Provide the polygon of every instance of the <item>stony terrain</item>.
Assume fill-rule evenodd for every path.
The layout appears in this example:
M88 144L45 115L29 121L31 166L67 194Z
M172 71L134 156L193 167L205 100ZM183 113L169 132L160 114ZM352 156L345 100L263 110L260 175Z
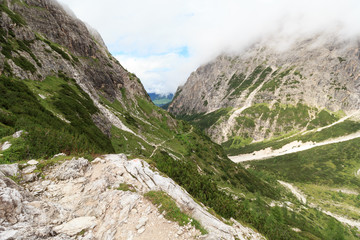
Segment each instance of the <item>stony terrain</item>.
M140 159L127 160L124 154L102 156L91 162L83 158L69 160L51 167L42 173L42 179L36 170L40 162L33 160L25 164L0 165L0 239L125 239L245 239L264 239L261 235L233 220L234 224L229 226L207 212L205 208L194 201L191 196L169 178L164 177L144 161ZM150 190L163 191L173 198L183 211L189 214L199 221L209 233L201 236L201 232L190 225L180 226L176 222L172 222L165 219L163 214L147 199L142 195ZM125 183L132 187L132 191L119 190L119 185ZM19 185L10 179L17 179L21 181Z
M216 110L227 109L224 113L210 120L210 126L205 126L206 132L215 142L222 143L235 136L249 137L257 141L295 130L302 130L312 121L322 109L332 112L342 111L349 114L358 109L360 104L359 91L359 61L360 55L358 39L344 39L335 34L328 34L325 33L298 39L288 46L280 49L276 42L276 38L267 38L236 55L222 55L206 65L200 67L192 73L185 84L178 89L174 99L168 110L178 116L204 114L210 118L212 113L216 114ZM266 106L259 109L258 104ZM288 114L287 119L282 114ZM293 119L293 115L299 120ZM268 112L274 113L269 116Z

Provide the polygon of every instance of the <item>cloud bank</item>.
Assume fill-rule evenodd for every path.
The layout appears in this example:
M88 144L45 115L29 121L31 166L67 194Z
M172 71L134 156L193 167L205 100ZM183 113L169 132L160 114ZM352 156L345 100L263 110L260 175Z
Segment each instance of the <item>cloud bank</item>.
M248 45L261 38L270 34L280 34L284 37L302 36L320 31L337 31L339 35L346 37L354 36L360 33L360 0L273 0L198 0L194 1L188 0L101 0L60 0L60 2L68 6L79 18L92 26L99 31L112 54L117 57L124 67L138 75L148 92L165 93L174 92L178 86L184 83L191 72L201 65L211 60L221 53L230 53L239 52Z

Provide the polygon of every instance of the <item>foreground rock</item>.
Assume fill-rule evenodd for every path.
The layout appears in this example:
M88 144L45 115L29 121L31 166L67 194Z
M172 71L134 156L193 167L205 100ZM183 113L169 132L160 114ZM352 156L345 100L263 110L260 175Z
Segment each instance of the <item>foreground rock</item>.
M233 226L227 225L209 213L192 199L189 194L185 191L172 180L152 170L148 164L142 160L136 159L128 161L124 154L108 155L96 159L91 163L82 158L68 161L47 170L45 179L37 180L20 187L0 172L0 239L123 239L236 239L262 239L261 235L233 220ZM142 196L150 190L161 190L166 192L176 201L180 208L199 221L209 233L204 236L191 225L180 226L176 223L166 220L154 205ZM122 182L133 186L136 192L117 190ZM3 165L0 169L6 169Z

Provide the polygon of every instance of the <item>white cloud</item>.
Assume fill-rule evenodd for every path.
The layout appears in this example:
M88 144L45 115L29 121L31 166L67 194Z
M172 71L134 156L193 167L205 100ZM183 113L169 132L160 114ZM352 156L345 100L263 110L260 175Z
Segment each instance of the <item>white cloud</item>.
M313 32L327 30L340 25L344 28L340 34L348 36L360 33L360 0L272 0L169 0L101 0L59 0L71 8L79 18L88 23L99 31L110 50L121 61L122 65L138 75L148 91L167 92L173 92L179 84L183 84L192 71L202 64L225 51L231 52L238 51L256 39L269 33L280 32L286 36L297 36ZM189 49L189 57L184 57L177 50L185 46Z

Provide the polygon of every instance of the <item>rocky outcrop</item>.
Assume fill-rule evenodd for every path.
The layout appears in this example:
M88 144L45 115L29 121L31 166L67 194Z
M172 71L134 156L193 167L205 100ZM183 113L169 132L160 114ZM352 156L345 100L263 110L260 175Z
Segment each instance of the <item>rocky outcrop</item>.
M0 172L0 239L7 239L146 239L193 239L197 238L206 239L263 239L259 234L233 220L234 224L231 226L226 224L207 212L205 208L194 201L191 196L172 180L163 176L150 167L146 162L140 159L127 160L126 156L122 154L116 155L106 155L91 162L83 158L73 159L52 167L45 171L46 178L27 183L20 187ZM166 220L156 207L142 195L151 190L160 190L165 192L174 199L181 209L199 221L209 233L204 236L191 225L180 226L176 223ZM118 190L121 183L130 184L135 191L128 191ZM1 164L0 171L6 171L7 167Z
M325 34L299 39L289 47L280 50L276 43L278 39L274 38L268 38L248 48L239 55L221 55L213 61L199 68L191 74L184 86L179 87L174 99L168 108L171 113L178 115L189 115L203 113L209 113L219 109L233 109L217 123L208 128L207 133L218 143L223 142L233 135L239 135L238 129L243 123L244 118L251 118L255 123L250 122L254 127L245 131L246 135L256 140L260 140L273 136L264 130L272 132L285 132L289 130L301 130L304 126L278 121L276 116L272 119L264 118L265 112L258 112L255 117L244 114L236 113L234 118L229 117L234 111L265 103L271 111L276 107L296 106L300 104L308 107L308 117L310 122L319 110L326 109L333 112L343 110L347 115L360 108L359 84L360 80L359 72L360 68L359 55L360 51L358 39L343 39L335 34Z

